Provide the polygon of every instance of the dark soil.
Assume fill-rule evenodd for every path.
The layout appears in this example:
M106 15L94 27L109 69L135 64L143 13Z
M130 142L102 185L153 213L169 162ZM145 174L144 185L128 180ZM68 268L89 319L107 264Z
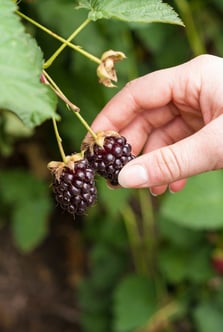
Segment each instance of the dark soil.
M63 223L53 223L51 231L49 236L41 246L31 253L27 254L20 253L14 245L10 231L6 228L0 231L0 332L79 332L80 313L77 304L77 287L83 273L85 263L84 250L81 244L81 239L80 232L73 226L73 222L63 221Z

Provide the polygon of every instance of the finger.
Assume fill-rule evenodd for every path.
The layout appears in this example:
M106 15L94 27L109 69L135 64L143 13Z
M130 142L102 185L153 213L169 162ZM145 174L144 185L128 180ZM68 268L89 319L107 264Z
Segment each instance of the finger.
M174 182L168 185L166 185L150 187L150 191L153 196L157 196L163 194L169 187L169 191L172 193L175 193L181 191L185 186L187 181L186 179L182 179Z
M175 193L181 191L185 186L187 182L187 180L185 179L181 179L183 180L179 180L174 182L170 184L169 185L169 191L173 193Z
M103 128L113 129L118 131L127 126L139 113L152 108L157 108L166 105L171 101L172 79L172 75L167 75L167 73L162 73L162 70L136 79L130 82L118 93L111 99L92 124L92 128L96 131L100 130ZM166 71L174 71L174 67L170 69L166 69ZM161 80L162 84L160 85Z
M170 145L192 134L192 129L185 123L181 117L176 117L175 119L169 122L166 126L159 128L152 133L148 140L148 142L145 146L144 153L147 153L159 148ZM173 192L181 191L186 183L186 179L182 179L172 183L169 186L169 191ZM163 186L158 186L150 188L151 193L154 195L159 195L164 193L168 187L167 185Z
M153 132L155 130L160 127L162 128L177 116L178 112L175 107L172 107L172 105L167 105L169 106L162 107L158 109L154 109L147 111L142 112L136 117L124 128L118 132L127 138L128 142L132 145L134 153L137 155L141 152L148 138Z
M135 121L132 125L131 123L131 128L126 127L126 134L129 130L131 132L129 137L131 146L132 145L134 154L138 155L141 150L143 145L145 145L144 149L144 153L147 153L164 146L170 145L192 134L193 130L185 123L181 117L178 116L164 126L160 128L154 130L151 128L147 131L146 126L141 126L143 121ZM151 188L152 195L159 195L165 192L168 186L158 186ZM173 183L170 187L172 188L172 191L178 191L178 185ZM125 134L125 129L122 134L126 135ZM147 138L147 134L149 134L149 138ZM144 142L148 139L147 143Z
M186 123L184 121L179 115L165 125L154 130L149 137L148 140L147 144L145 146L144 151L145 153L150 152L156 149L160 148L164 146L170 145L194 133L194 130ZM201 124L200 127L202 126Z
M122 187L150 187L168 184L190 176L211 170L221 168L223 165L222 151L223 147L222 137L223 133L223 116L221 116L211 122L195 134L169 146L158 149L134 159L127 164L121 171L119 175L119 182Z
M194 109L199 109L200 75L199 67L197 64L198 60L193 59L193 60L178 66L153 72L129 82L123 89L112 98L96 118L92 125L94 130L111 129L119 131L125 127L141 112L147 110L160 108L168 104L172 101L180 105L188 105ZM188 79L190 76L190 84L188 84Z
M162 194L167 190L168 186L166 185L161 185L163 186L158 186L150 187L150 191L152 195L153 196L157 196Z

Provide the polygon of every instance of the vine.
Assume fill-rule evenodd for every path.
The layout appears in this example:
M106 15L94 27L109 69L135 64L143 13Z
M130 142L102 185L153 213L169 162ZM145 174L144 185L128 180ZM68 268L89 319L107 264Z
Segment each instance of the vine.
M79 108L70 101L64 94L58 86L52 79L46 71L61 54L66 47L68 47L81 54L91 61L95 62L98 65L97 70L97 74L99 78L99 82L109 87L113 87L114 85L112 81L117 82L117 75L114 67L116 62L125 58L125 55L121 52L112 51L110 50L106 52L99 58L88 52L81 47L72 43L72 40L76 38L78 34L82 31L94 20L105 17L113 16L112 10L107 11L107 5L110 4L105 2L105 8L101 7L102 3L98 0L93 4L87 1L84 3L80 1L78 8L87 8L89 12L88 18L83 21L71 34L67 39L65 39L25 14L18 10L16 10L16 14L22 18L51 36L52 37L58 40L62 43L58 49L43 63L43 72L41 76L41 81L50 86L57 96L64 101L68 109L73 111L80 122L96 141L96 135L85 120L80 114ZM128 21L137 21L142 19L142 14L136 12L135 8L133 8L131 3L129 13L130 17L122 17L123 13L119 12L119 7L117 4L117 11L116 16ZM159 18L161 11L155 12L153 13L154 17L151 18L150 7L144 3L142 5L144 11L143 18L145 21L145 16L148 15L147 22L159 20ZM172 22L169 23L183 24L174 12L164 4L163 5L164 14L168 17L171 11L172 17ZM64 159L64 154L62 147L61 138L58 138L58 130L56 130L56 135L62 159ZM165 17L162 11L162 19L165 23ZM126 0L126 6L130 5L129 1ZM53 118L54 128L55 130L55 118ZM20 4L18 0L16 4ZM102 8L104 13L102 15Z

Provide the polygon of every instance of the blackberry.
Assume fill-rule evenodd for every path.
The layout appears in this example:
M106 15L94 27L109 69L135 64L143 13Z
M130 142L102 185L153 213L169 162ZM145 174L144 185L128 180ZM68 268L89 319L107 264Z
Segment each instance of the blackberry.
M131 152L131 145L127 142L125 137L121 136L117 133L112 131L102 132L98 133L96 141L91 138L84 141L82 147L85 152L84 153L85 158L88 160L92 168L100 175L107 179L111 185L118 186L118 175L121 170L128 162L134 158Z
M92 168L91 168L87 159L81 157L77 154L78 155L68 156L66 163L58 162L53 162L49 163L48 167L51 172L53 177L53 181L52 185L55 198L61 208L65 210L74 216L84 214L88 207L90 207L96 200L97 192L94 179L94 172Z

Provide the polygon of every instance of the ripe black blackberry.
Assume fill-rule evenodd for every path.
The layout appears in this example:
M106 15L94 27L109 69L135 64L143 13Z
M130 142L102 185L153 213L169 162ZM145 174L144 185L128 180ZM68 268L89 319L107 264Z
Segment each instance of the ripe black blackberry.
M102 132L98 133L96 142L94 139L90 138L84 141L81 148L85 151L84 154L85 157L89 162L92 168L100 175L107 179L111 185L118 186L118 175L121 170L128 162L134 158L131 152L131 145L127 142L125 137L121 136L117 133L112 131Z
M79 154L67 157L66 163L60 162L51 162L48 166L51 172L53 177L53 181L52 185L56 200L61 208L65 210L74 216L84 214L88 207L90 207L96 200L97 192L94 179L94 172L92 168L91 168L87 159L80 157Z

